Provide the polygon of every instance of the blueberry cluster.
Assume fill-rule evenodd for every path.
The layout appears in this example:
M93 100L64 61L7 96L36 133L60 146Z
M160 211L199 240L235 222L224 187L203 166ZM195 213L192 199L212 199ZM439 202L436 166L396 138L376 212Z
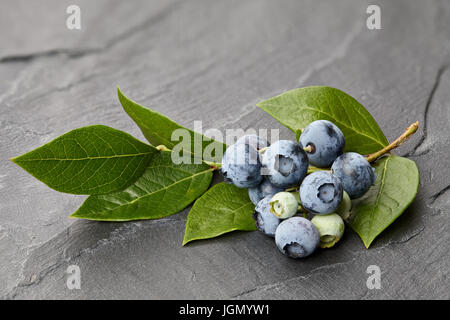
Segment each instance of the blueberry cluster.
M334 124L326 120L317 120L308 125L302 132L298 143L287 140L279 140L270 145L266 140L256 135L249 135L242 137L234 144L228 147L223 157L221 170L226 182L232 183L240 188L248 188L249 197L256 207L253 215L257 229L267 235L275 238L276 245L283 254L293 258L301 258L312 254L317 247L330 248L342 237L344 230L344 219L348 218L351 207L351 200L363 196L376 181L374 170L364 156L353 152L344 153L345 141L342 131ZM312 173L308 174L308 168L312 169Z

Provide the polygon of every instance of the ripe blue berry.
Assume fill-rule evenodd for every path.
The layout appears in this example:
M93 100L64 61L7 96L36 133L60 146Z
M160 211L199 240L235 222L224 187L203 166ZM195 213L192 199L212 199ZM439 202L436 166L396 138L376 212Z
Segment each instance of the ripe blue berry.
M271 197L266 197L257 203L255 210L252 216L256 222L256 226L258 230L269 236L273 237L275 236L275 232L281 220L274 215L270 211L270 201Z
M331 168L334 175L339 178L342 182L344 189L352 199L358 198L362 196L367 192L371 185L375 184L376 177L374 170L364 156L353 152L348 152L338 157L334 162Z
M282 253L292 258L303 258L313 253L318 246L320 241L320 235L318 229L308 220L304 218L295 216L281 222L277 228L275 234L275 241L277 246Z
M226 182L231 182L239 188L249 188L256 187L262 181L261 170L261 164L259 154L257 150L248 144L234 144L228 147L222 159L222 166L221 170Z
M270 197L274 195L279 192L284 191L284 189L282 188L277 187L271 184L270 180L266 178L264 178L263 182L257 186L256 187L250 188L248 190L250 200L256 205L261 200L266 197Z
M271 183L276 186L282 188L286 188L298 184L306 175L308 167L308 159L306 153L301 145L289 140L279 140L268 147L262 157L263 170L264 174L268 175Z
M345 140L342 131L335 125L331 122L326 120L318 120L309 124L301 133L299 141L305 147L311 146L311 151L307 153L309 161L313 166L320 167L330 167L334 160L343 153L345 145Z
M326 214L334 212L339 206L342 200L343 194L343 187L341 182L337 177L326 171L317 171L307 176L303 181L300 187L299 195L302 206L308 211L314 214Z
M248 144L253 147L258 151L270 145L268 141L265 139L261 137L254 134L249 134L251 135L246 135L239 138L236 142L236 144L241 143Z

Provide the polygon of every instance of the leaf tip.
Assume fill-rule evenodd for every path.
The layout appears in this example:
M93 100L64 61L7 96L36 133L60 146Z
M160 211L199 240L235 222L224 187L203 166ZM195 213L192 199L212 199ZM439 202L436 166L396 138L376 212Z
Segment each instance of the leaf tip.
M22 156L16 156L18 157L13 157L9 159L10 161L16 165L22 167L20 168L24 168L22 164L24 164L21 161Z
M119 86L117 84L116 89L117 87L117 92L119 99L124 96Z
M373 239L365 239L367 240L363 240L364 245L366 249L369 249L370 246L373 241Z
M70 213L69 218L71 218L71 219L73 218L82 219L84 218L81 213L81 216L80 213L80 209L83 207L79 207L78 209L71 214Z
M268 100L262 100L264 101L260 101L256 103L256 106L261 109L264 109L264 103Z

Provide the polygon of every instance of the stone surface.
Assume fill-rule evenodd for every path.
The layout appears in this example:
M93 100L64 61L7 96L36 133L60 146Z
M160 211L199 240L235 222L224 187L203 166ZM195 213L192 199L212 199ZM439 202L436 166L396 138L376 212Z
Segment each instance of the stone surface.
M94 298L136 298L335 299L426 298L449 299L450 237L448 232L450 203L449 157L450 113L450 3L444 0L424 1L377 1L381 8L382 30L368 30L365 25L369 1L139 1L77 1L81 8L82 31L70 31L65 27L66 8L72 1L6 1L0 11L0 242L0 296L7 299ZM203 120L203 128L234 129L281 128L277 122L255 107L255 103L289 89L309 85L330 85L346 91L365 105L379 123L389 140L396 138L411 123L420 120L420 132L395 152L417 161L421 174L419 194L409 209L366 250L355 233L348 231L338 247L315 254L304 261L294 261L281 256L272 240L256 232L235 232L207 241L200 241L181 247L187 210L162 220L121 223L99 223L66 218L83 202L84 197L61 194L51 190L7 160L35 148L71 129L97 123L124 130L142 139L141 133L121 109L115 92L116 84L132 98L161 112L192 129L194 120ZM73 264L80 266L82 276L81 291L66 288L67 267ZM382 290L369 290L366 285L368 265L378 265L381 269ZM281 138L293 139L293 134L282 128Z

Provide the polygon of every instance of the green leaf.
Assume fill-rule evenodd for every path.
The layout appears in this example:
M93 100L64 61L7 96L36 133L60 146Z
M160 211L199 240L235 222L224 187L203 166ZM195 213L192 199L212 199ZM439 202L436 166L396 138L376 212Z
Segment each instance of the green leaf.
M274 118L294 132L298 134L298 129L304 128L313 121L322 119L331 121L339 127L344 134L346 141L346 151L353 151L362 154L368 154L376 151L388 145L388 141L374 119L366 109L357 101L352 97L345 93L337 89L323 86L313 86L288 91L282 94L259 103L256 105L259 107L274 117Z
M399 217L415 198L419 184L419 171L414 161L405 158L396 156L390 156L379 159L374 165L377 178L375 185L371 187L364 197L354 200L351 215L353 219L349 224L359 235L367 248L368 248L375 238L395 220Z
M178 124L167 117L155 111L145 107L133 101L124 95L118 87L118 97L125 111L134 121L138 125L146 139L153 145L165 145L168 149L173 149L183 138L177 137L180 141L172 141L172 133L178 129L183 129L190 141L184 144L179 145L181 150L200 159L207 161L213 161L220 162L226 145L203 135L188 129ZM215 150L219 151L218 156L214 156L218 152L203 152L208 146L208 151ZM197 142L197 148L195 145Z
M302 129L296 129L295 132L296 137L296 141L299 142L302 131Z
M61 192L76 194L104 194L123 189L135 181L144 171L152 155L157 152L155 148L139 141L127 133L103 125L94 125L73 130L30 152L11 160L51 188Z
M83 204L71 217L105 221L123 221L143 219L158 219L179 212L207 190L211 182L213 169L205 164L174 164L171 158L171 152L161 151L154 155L143 175L132 185L123 191L105 195L90 196Z
M183 244L184 245L191 241L215 237L231 231L240 230L251 231L256 230L255 222L252 218L252 214L254 210L254 205L249 199L247 189L240 189L231 184L219 183L209 190L195 202L187 218L185 234Z

